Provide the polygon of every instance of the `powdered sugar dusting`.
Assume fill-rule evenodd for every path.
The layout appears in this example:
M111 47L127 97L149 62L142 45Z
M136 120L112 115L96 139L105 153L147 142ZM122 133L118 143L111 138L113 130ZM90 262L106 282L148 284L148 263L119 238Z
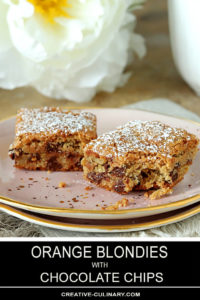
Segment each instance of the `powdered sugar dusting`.
M182 139L188 140L192 138L185 130L171 127L164 124L158 121L144 121L136 120L128 122L126 125L117 128L117 130L106 133L102 135L96 140L92 141L88 146L93 151L108 158L114 156L123 156L129 152L147 152L156 155L159 151L163 155L170 158L171 156L170 152L171 148L170 146ZM153 155L149 157L153 159Z
M19 121L16 126L16 135L18 136L23 134L30 133L34 134L37 133L50 134L54 134L60 131L66 134L73 134L82 131L87 132L94 128L95 123L95 119L96 119L94 115L88 112L78 112L80 113L69 111L63 111L58 108L49 108L45 107L42 109L23 109L19 112L18 117Z

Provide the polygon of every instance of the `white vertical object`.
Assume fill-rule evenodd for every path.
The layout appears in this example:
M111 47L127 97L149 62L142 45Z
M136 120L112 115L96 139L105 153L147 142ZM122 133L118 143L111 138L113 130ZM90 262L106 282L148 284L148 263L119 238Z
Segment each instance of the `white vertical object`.
M200 0L168 0L169 25L171 44L174 60L177 68L180 73L185 81L191 86L196 93L200 96Z

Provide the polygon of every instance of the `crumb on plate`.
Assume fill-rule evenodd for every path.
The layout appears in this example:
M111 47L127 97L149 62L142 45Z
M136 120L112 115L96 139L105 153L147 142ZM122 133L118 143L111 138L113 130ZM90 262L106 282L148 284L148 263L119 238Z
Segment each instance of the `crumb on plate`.
M88 186L84 188L86 189L84 190L88 191L94 189L90 186Z
M60 182L58 186L59 188L63 188L67 186L68 185L64 182Z
M105 207L100 207L104 210L116 210L122 207L127 207L129 204L129 200L126 198L122 198L122 199L118 201L113 205L112 205Z

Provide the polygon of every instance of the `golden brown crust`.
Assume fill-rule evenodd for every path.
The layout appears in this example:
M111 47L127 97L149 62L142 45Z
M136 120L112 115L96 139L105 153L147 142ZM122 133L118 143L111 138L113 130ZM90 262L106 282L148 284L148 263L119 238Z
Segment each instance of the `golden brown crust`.
M16 122L16 136L13 145L14 148L20 148L21 145L28 144L35 140L43 141L44 142L48 140L52 142L60 140L64 140L68 137L72 136L75 137L75 136L85 144L92 139L96 138L96 117L92 113L79 111L74 112L69 110L62 110L61 108L47 107L43 107L45 108L31 109L23 108L19 110L17 115Z
M106 189L120 193L125 194L133 190L147 190L155 189L161 191L153 195L158 197L170 191L172 187L182 180L190 165L198 149L198 145L199 141L197 137L182 129L173 128L158 121L132 121L114 131L102 135L88 144L84 150L84 158L82 162L84 173L84 177L88 180Z
M16 120L16 135L13 144L10 145L9 152L11 158L15 160L15 166L21 168L25 168L33 170L39 169L42 170L80 170L82 169L80 162L83 156L83 149L87 143L96 137L96 117L92 114L88 112L63 110L61 108L47 107L34 109L28 109L24 108L19 110Z
M199 142L198 138L194 135L189 133L185 130L178 128L173 128L158 121L143 121L138 120L134 121L131 121L115 130L100 136L95 140L88 144L84 151L88 155L93 155L97 157L104 157L108 159L111 158L120 162L131 161L134 159L138 159L141 155L148 157L149 162L153 162L157 157L161 158L165 161L173 160L174 157L188 148L195 147Z

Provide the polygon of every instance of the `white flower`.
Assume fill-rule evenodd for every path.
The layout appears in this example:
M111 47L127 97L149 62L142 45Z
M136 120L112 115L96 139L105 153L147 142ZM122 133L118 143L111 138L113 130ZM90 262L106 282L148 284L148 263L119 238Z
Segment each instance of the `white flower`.
M34 87L43 94L57 98L65 98L79 102L88 101L99 91L113 92L116 87L124 84L129 75L123 73L134 50L141 58L145 53L145 48L143 38L133 32L136 21L135 16L129 11L129 7L140 0L26 0L0 0L0 87L8 89L29 85Z

